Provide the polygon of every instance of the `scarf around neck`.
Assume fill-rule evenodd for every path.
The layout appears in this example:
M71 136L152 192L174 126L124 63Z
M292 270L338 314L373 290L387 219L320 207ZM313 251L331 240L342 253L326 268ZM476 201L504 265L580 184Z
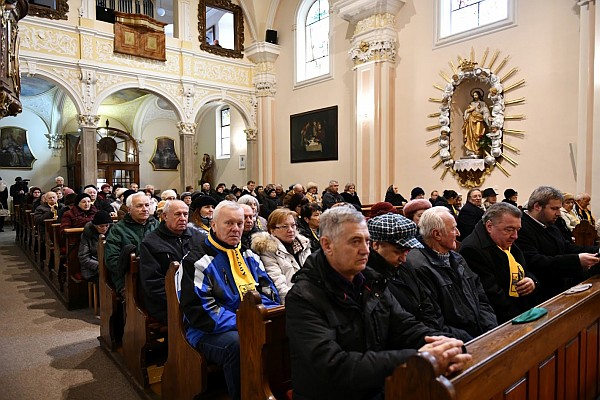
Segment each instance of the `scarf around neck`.
M241 243L232 248L228 248L218 243L216 239L213 237L214 233L211 229L208 236L208 240L213 246L227 255L231 272L240 295L243 299L244 294L249 291L255 290L257 284L252 275L240 251Z

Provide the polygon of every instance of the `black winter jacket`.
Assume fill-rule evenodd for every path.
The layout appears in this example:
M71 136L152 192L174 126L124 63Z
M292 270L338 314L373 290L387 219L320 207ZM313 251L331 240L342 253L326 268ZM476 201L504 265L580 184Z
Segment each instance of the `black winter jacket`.
M585 279L587 275L581 266L578 254L582 252L598 253L598 246L580 246L571 244L564 239L555 225L542 226L524 211L521 221L522 226L516 243L523 252L528 267L540 281L541 287L540 300L544 301L558 294Z
M467 201L461 209L458 215L457 220L457 227L460 233L460 237L459 240L461 241L465 239L472 233L474 229L476 224L481 220L484 214L484 210L471 203Z
M485 293L479 278L474 272L470 270L462 256L454 251L450 251L450 266L446 266L436 253L425 244L425 249L412 249L407 258L407 267L414 269L420 282L428 289L436 306L440 309L444 319L444 324L450 327L453 336L466 341L469 336L474 338L497 326L497 319Z
M294 399L371 399L383 390L385 377L424 344L424 335L442 335L418 322L400 306L385 286L364 284L364 278L369 282L373 271L367 266L363 276L359 275L355 280L360 282L355 295L346 290L341 282L342 278L332 269L321 250L310 256L293 278L294 285L288 293L286 299L287 332L290 344L293 390Z
M140 248L140 256L139 273L140 283L143 290L146 310L150 316L165 324L167 323L167 307L165 287L165 276L172 261L181 261L191 248L198 247L204 242L206 235L199 230L188 228L179 236L169 230L164 221L159 224L158 228L143 238Z
M472 234L462 242L459 252L465 259L470 269L479 276L487 296L495 312L499 323L506 322L539 303L538 295L540 288L536 278L528 269L522 252L517 245L513 244L509 250L517 262L523 267L526 277L532 278L536 284L536 291L524 297L511 297L508 293L510 281L510 273L508 257L492 240L486 230L481 220L476 226Z

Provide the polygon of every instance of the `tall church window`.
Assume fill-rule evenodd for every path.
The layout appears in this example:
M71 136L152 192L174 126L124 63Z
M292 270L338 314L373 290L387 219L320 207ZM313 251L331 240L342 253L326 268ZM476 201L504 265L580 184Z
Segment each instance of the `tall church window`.
M516 0L437 0L437 16L438 20L436 36L436 44L441 45L481 35L490 32L506 28L515 25L515 4Z
M330 78L331 65L329 32L330 34L329 1L325 0L303 0L300 5L296 17L296 85L302 86L303 83L311 83L325 79Z
M229 158L230 156L231 139L230 134L230 107L223 107L217 111L217 136L216 140L217 150L217 154L219 159Z

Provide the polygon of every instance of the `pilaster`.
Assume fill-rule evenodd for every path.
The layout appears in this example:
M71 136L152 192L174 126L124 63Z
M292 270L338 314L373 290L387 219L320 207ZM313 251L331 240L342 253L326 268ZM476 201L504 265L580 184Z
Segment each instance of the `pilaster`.
M80 141L81 157L81 176L83 185L92 184L96 185L97 181L97 155L96 130L100 117L99 115L79 114L78 117L78 121L81 131Z
M181 158L180 171L180 187L184 188L189 185L196 187L197 186L194 182L193 171L194 153L194 141L197 124L195 123L178 122L177 126L180 136L180 154Z

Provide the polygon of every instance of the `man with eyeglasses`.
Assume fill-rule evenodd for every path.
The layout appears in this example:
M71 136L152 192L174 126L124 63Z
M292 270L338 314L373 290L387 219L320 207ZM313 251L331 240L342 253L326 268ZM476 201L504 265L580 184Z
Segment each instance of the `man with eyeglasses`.
M457 227L460 232L460 238L457 240L461 241L468 237L474 229L476 224L480 221L484 214L484 210L482 207L482 193L477 187L469 190L467 197L467 201L462 208L461 208L457 218Z
M539 300L535 293L537 286L535 277L528 269L521 249L515 244L521 225L522 212L516 207L508 203L495 203L487 209L481 221L477 223L472 234L462 242L459 252L465 259L470 269L479 276L489 301L495 312L499 323L507 321L526 311L537 304Z

